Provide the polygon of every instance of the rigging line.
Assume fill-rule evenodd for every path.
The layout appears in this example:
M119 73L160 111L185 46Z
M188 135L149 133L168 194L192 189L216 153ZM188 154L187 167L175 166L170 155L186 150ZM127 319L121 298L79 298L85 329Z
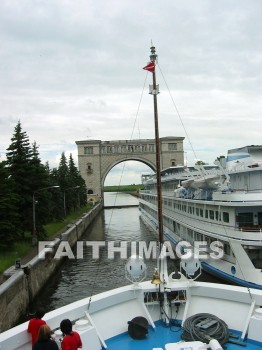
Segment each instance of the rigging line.
M141 104L144 93L146 83L148 74L148 72L147 72L142 89L141 96L140 94L140 99L138 105L137 111L135 117L131 134L129 141L131 141L133 137L134 131L140 109ZM120 187L120 185L122 181L122 179L126 164L125 165L125 160L126 160L128 156L128 154L127 150L124 156L124 157L122 170L120 176L118 187ZM109 229L113 215L113 211L112 209L111 213L108 226L108 232L109 230ZM117 193L114 200L114 206L115 206L117 199Z
M131 141L133 136L136 123L140 108L142 100L144 93L146 83L148 74L148 71L147 73L144 82L137 110L133 126L130 139ZM91 294L89 298L88 309L89 310L92 301L92 297L94 292L94 288L96 283L96 279L97 279L99 274L97 273L93 282L91 290ZM109 230L111 223L114 209L112 209L111 212L108 225L107 232L109 232ZM120 186L122 179L123 174L125 166L125 164L124 162L120 178L119 185L117 186ZM102 259L99 259L99 261L97 267L97 271L99 271L100 266ZM115 206L117 198L117 196L116 194L114 201L114 206ZM125 155L125 159L127 159L128 154L126 151Z
M184 124L181 116L179 112L175 102L171 93L168 85L161 69L158 62L158 66L163 79L165 83L167 89L169 93L170 97L172 101L176 112L178 116L185 133L191 148L196 159L197 159L197 156L195 151L188 134Z

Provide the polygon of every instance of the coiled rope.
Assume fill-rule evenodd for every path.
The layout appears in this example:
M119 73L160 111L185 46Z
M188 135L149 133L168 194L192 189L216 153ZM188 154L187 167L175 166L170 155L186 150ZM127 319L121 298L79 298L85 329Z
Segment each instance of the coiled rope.
M186 319L183 326L184 330L181 336L182 339L188 341L197 341L208 342L212 339L215 339L222 345L228 341L229 337L229 333L227 325L225 322L216 316L208 313L200 313L190 317ZM200 323L207 325L209 321L217 321L212 325L204 330L204 327L201 328Z

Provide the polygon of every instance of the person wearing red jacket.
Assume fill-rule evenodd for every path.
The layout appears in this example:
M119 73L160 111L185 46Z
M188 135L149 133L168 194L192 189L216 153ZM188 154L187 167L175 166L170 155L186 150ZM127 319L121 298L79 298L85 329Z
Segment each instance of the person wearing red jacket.
M37 340L38 336L39 329L42 325L46 325L46 323L42 318L45 314L45 313L42 309L38 309L35 314L35 318L32 318L29 322L27 332L31 334L32 340L32 345L34 345Z
M72 330L72 322L68 319L66 319L60 322L60 328L64 336L64 337L61 344L61 350L77 350L78 348L82 348L82 342L80 336L77 332L73 331Z

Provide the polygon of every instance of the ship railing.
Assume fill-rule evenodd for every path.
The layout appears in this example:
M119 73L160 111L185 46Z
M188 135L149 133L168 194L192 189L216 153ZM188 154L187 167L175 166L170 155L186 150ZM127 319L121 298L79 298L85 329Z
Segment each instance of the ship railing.
M239 229L241 232L258 232L262 233L262 226L260 225L253 225L251 226L240 226Z

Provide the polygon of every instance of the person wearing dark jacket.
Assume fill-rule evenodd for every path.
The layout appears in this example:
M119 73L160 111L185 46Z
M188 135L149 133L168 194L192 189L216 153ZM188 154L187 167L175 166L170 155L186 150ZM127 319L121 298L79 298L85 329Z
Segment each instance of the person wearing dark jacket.
M49 326L47 325L42 325L39 329L38 337L36 343L34 344L32 349L35 350L57 350L59 349L57 344L51 337L51 330Z

